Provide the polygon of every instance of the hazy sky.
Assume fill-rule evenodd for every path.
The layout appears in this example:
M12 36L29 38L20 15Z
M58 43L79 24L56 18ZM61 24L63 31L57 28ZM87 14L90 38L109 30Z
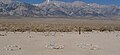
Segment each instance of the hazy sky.
M120 7L120 0L58 0L58 1L71 2L77 1L81 1L89 3L93 3L104 4L112 4L119 5ZM46 0L18 0L20 1L30 3L35 3L33 4L44 2Z

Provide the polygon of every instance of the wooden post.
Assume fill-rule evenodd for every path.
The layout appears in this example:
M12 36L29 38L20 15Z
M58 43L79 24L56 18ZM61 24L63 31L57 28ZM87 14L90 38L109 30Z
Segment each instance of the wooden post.
M81 27L79 27L79 36L81 33Z

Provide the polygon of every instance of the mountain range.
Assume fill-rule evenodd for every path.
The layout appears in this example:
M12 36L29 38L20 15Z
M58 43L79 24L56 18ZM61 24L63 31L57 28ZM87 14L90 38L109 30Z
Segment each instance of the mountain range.
M0 16L16 16L31 17L88 17L86 16L95 17L109 17L116 16L120 16L120 6L112 5L102 5L94 3L88 3L90 4L81 1L77 1L70 3L69 3L58 1L45 2L38 4L31 4L23 2L15 1L13 1L9 3L0 2Z

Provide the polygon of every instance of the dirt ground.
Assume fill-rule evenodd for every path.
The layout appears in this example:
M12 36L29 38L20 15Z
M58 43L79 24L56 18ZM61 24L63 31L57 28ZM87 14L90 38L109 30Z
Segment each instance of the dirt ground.
M102 32L96 31L89 32L85 32L80 35L79 36L78 32L55 32L49 32L51 33L45 32L26 32L19 32L13 33L15 32L10 32L6 33L6 31L0 31L0 55L120 55L120 43L119 45L120 39L120 32L118 31L107 32L109 31ZM18 27L27 26L29 23L32 26L38 26L42 24L50 24L48 25L54 24L58 26L58 27L61 26L57 24L62 24L64 26L89 26L94 27L109 26L113 26L119 27L120 25L120 20L97 20L89 19L91 20L85 19L67 19L61 18L63 19L53 18L52 19L46 18L39 18L41 19L35 18L27 18L23 19L23 18L18 19L14 19L13 17L10 19L2 17L0 17L0 27L7 27L13 25L13 26L16 25Z
M0 37L0 55L118 55L120 54L119 50L120 52L120 43L119 45L120 39L120 32L102 32L94 31L92 32L87 32L83 33L80 35L79 36L78 32L66 32L60 33L62 32L53 33L55 32L51 32L50 31L49 36L47 32L46 33L38 32L34 33L36 32L27 33L29 32L20 33L22 32L15 32L17 33L10 32L6 33L4 32L0 32L1 36ZM55 44L53 45L62 46L62 48L58 49L46 47L53 43L51 41L51 40L54 41Z

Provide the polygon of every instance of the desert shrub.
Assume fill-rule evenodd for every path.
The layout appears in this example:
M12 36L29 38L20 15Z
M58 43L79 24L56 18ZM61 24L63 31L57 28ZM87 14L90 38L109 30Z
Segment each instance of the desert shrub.
M88 32L92 32L93 29L89 27L85 27L84 26L83 31Z
M102 26L99 30L100 32L107 31L107 29L103 27Z
M110 31L108 32L113 31L114 31L114 29L110 27L102 27L98 30L101 32L106 31Z
M115 32L116 31L120 31L120 27L114 27Z
M48 31L59 32L65 32L80 31L91 32L93 30L102 31L100 32L107 31L120 31L120 26L116 25L113 25L109 24L111 25L104 24L96 25L98 24L94 25L87 25L83 23L82 24L80 23L73 23L75 24L71 23L58 23L60 24L55 23L51 23L50 24L48 23L31 22L23 22L19 21L21 22L3 22L5 23L0 22L0 31L5 31L20 32L30 31L39 32L44 32ZM83 28L81 29L83 30L79 30L79 27Z

